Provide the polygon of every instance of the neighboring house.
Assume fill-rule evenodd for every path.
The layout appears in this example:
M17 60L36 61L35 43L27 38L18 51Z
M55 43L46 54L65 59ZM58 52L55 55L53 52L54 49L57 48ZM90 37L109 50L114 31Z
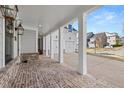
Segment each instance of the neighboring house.
M104 48L107 44L107 38L105 32L94 34L92 33L94 32L89 32L91 33L87 33L87 40L88 48L96 48L94 47L100 48Z
M87 47L90 48L94 48L95 47L94 42L94 38L91 38L95 35L94 34L93 32L89 32L88 34L87 32Z
M106 32L107 40L107 44L108 42L109 46L116 45L117 43L118 40L118 43L120 43L120 39L117 33L112 33Z
M96 45L94 45L98 48L104 48L107 44L107 37L105 33L106 32L101 32L103 33L99 33L95 34L95 41Z
M95 48L95 36L94 38L95 34L92 38L91 36L89 43L88 41L88 48Z
M121 40L121 44L124 45L124 37L121 37L120 40Z

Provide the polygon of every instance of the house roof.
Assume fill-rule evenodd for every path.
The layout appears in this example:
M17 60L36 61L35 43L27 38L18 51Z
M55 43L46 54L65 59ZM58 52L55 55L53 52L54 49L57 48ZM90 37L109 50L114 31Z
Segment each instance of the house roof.
M102 33L98 33L94 35L95 38L99 37L106 36L105 32L100 32Z
M94 36L94 33L93 32L89 32L88 34L87 32L87 39L89 39Z
M68 29L69 29L67 26L63 28ZM74 27L73 30L73 31L77 31Z

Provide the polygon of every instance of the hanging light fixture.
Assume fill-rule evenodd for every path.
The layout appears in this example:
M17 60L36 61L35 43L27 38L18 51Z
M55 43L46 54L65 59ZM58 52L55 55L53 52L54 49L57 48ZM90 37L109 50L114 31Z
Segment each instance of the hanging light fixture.
M15 19L17 15L18 9L17 5L0 5L0 9L3 17L4 16L6 18Z
M0 5L0 8L2 15L5 19L5 24L6 32L9 32L7 33L13 34L14 32L14 20L15 20L17 15L18 9L17 5Z

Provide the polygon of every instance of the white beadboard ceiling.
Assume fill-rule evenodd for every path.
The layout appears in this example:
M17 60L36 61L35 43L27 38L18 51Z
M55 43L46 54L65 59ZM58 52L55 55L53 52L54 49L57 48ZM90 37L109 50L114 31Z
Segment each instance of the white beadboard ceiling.
M21 5L17 6L19 7L19 16L23 21L24 28L25 27L37 28L40 23L41 28L40 26L39 28L39 32L40 31L44 33L48 33L50 31L56 30L58 27L63 25L70 21L77 16L78 16L79 13L82 13L88 11L88 10L93 8L97 6L94 5Z

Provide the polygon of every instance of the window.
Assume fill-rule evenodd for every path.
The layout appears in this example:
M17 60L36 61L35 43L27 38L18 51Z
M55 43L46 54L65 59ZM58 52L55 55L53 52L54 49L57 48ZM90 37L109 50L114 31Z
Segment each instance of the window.
M56 40L58 38L56 34Z

